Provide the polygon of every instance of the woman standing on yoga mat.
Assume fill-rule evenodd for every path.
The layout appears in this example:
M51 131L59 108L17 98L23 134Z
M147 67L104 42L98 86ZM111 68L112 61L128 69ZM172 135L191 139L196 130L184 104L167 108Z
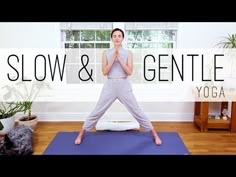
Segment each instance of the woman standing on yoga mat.
M85 121L83 126L75 141L75 144L80 144L84 135L85 131L90 131L96 124L106 111L112 104L117 98L127 109L139 123L144 129L144 131L150 131L154 138L154 140L157 145L161 145L162 143L161 139L160 139L147 116L141 110L132 91L132 87L130 83L127 79L128 76L132 74L133 68L133 56L130 51L126 50L122 47L122 43L124 38L124 32L118 28L114 28L111 33L111 38L114 45L114 48L109 49L103 52L102 61L102 71L104 75L108 78L102 89L99 99L94 110L90 114Z

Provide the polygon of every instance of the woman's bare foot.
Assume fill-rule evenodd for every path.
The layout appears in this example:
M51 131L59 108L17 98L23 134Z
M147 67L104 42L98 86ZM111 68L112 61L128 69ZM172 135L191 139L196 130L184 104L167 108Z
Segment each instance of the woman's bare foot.
M82 139L80 136L78 136L75 141L74 143L77 145L79 145L81 143Z
M85 130L83 128L77 137L74 143L77 145L79 145L81 143Z
M154 138L156 145L161 145L162 143L161 139L157 136L155 137Z
M153 135L156 145L161 145L162 143L161 139L160 138L157 134L155 130L153 128L151 131Z

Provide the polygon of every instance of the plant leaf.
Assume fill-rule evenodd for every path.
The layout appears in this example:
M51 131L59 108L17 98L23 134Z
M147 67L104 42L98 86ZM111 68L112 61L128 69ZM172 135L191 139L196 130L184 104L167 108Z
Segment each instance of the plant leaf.
M223 48L236 48L236 34L230 34L232 35L228 34L228 37L223 37L224 40L221 41L216 45Z

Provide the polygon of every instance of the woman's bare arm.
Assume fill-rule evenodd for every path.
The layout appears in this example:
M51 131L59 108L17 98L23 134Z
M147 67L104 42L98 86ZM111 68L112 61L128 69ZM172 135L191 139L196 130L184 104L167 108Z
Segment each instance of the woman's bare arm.
M102 71L104 76L106 76L109 72L110 71L113 64L115 60L116 56L115 52L112 58L108 64L108 61L106 55L106 51L104 51L102 57Z
M131 75L133 71L133 55L131 51L129 51L128 54L128 58L127 65L122 58L121 58L119 54L118 55L118 60L123 69L127 75Z

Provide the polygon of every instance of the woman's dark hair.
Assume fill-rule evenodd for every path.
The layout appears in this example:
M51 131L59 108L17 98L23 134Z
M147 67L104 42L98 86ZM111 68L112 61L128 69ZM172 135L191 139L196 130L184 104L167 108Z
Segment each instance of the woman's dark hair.
M120 28L116 28L112 30L111 35L111 39L112 37L114 32L117 31L119 31L123 34L122 35L124 39L124 34L123 30L120 29Z

